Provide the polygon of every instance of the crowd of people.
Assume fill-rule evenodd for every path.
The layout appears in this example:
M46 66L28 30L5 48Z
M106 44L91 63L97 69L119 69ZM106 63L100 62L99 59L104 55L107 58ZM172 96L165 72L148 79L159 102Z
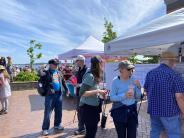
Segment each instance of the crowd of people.
M166 131L169 138L181 138L181 119L184 119L184 81L181 75L174 71L175 66L178 58L175 54L169 51L166 51L161 54L160 66L150 71L146 77L144 86L141 86L139 82L133 75L135 68L135 66L127 60L121 61L115 71L119 71L119 75L114 78L112 84L112 88L109 94L112 105L110 112L112 118L117 132L118 138L136 138L138 123L138 117L137 104L146 94L148 101L148 112L150 115L151 125L150 138L159 138L162 131ZM100 87L100 83L104 81L104 73L103 69L104 64L102 58L99 56L95 56L91 58L91 66L89 69L85 64L85 58L82 54L76 57L75 66L67 66L63 69L60 65L59 60L55 59L50 59L47 66L39 70L39 76L43 83L42 87L45 94L45 105L43 122L42 126L43 136L49 135L50 121L52 111L54 110L55 114L54 119L54 129L63 131L65 129L62 125L62 97L63 91L69 92L69 88L66 84L67 81L71 81L73 77L73 84L76 89L75 95L77 98L77 106L78 127L74 134L76 135L85 134L85 138L95 138L100 120L100 114L102 110L103 101L107 99L108 91ZM8 113L8 98L11 94L10 86L9 85L10 75L8 71L11 61L10 59L7 66L3 60L0 63L0 98L3 108L0 112L2 114ZM143 87L145 91L141 91Z
M119 75L115 77L112 84L112 88L110 92L110 100L112 103L112 107L110 111L117 132L118 138L136 138L138 123L137 103L146 95L148 98L148 113L150 114L151 124L150 138L159 138L162 131L166 131L169 138L181 138L181 121L184 117L184 81L180 75L173 69L177 61L177 57L174 53L167 51L161 54L160 66L150 71L147 75L144 86L140 85L139 80L133 77L133 73L135 66L127 60L120 62L116 71L119 71ZM91 57L91 67L87 68L85 64L85 56L79 55L76 61L76 65L79 69L74 73L77 79L76 90L77 101L78 123L78 129L74 133L75 135L84 134L86 138L95 138L95 137L100 119L100 114L102 111L102 101L106 99L108 90L100 89L99 85L103 80L103 60L98 56ZM49 66L50 78L50 83L47 83L47 94L45 97L45 108L43 126L42 125L43 135L49 135L50 116L53 109L55 112L54 128L60 130L64 130L62 123L62 101L60 97L62 96L61 82L63 76L59 75L59 71L58 67L59 63L55 60L49 60ZM63 85L66 91L68 88ZM145 91L141 91L142 86Z

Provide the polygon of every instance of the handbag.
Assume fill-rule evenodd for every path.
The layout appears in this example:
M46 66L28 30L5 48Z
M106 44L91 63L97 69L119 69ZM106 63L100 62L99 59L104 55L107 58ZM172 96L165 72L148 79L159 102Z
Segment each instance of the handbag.
M102 107L103 107L101 119L101 128L103 128L103 130L106 126L107 118L108 114L107 116L106 112L107 100L104 100L103 103Z

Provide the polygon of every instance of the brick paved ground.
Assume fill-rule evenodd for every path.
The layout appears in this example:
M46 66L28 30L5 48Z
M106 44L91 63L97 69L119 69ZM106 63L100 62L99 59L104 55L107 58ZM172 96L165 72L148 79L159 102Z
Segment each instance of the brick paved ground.
M43 107L44 99L38 95L37 94L35 90L33 91L25 91L13 92L12 96L10 98L10 103L9 114L1 116L0 117L0 138L32 138L41 137L41 127L43 116ZM74 109L75 101L72 99L64 99L63 102L63 125L65 126L65 130L62 132L54 132L53 129L49 130L53 133L47 138L79 138L83 136L80 136L77 137L73 135L74 130L77 128L77 122L73 123ZM144 103L141 109L139 119L138 138L149 138L150 125L149 124L149 118L147 114L145 112L146 108L146 104ZM109 115L107 123L107 129L103 130L99 129L97 134L97 138L115 138L117 137L111 117ZM53 122L53 114L52 117L51 126L52 128ZM111 106L112 105L108 105L108 110Z

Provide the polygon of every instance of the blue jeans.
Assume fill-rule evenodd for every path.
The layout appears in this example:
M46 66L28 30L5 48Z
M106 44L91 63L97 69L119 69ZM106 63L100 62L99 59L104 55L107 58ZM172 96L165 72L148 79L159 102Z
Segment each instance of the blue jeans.
M161 132L165 130L168 136L168 138L181 138L181 121L179 115L178 116L170 117L155 117L151 116L150 119L151 117L151 128L150 137L153 138L159 138L161 133Z
M59 126L61 124L62 112L62 105L61 92L56 92L56 94L51 94L45 97L45 105L44 118L42 128L42 130L48 130L50 126L50 119L52 111L54 110L55 114L54 121L54 126Z

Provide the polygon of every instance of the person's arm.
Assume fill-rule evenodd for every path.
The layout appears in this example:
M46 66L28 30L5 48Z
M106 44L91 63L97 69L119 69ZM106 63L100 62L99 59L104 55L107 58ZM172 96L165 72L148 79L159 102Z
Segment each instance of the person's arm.
M141 89L141 85L139 81L140 80L135 80L134 82L136 86L135 91L136 92L135 97L137 99L141 99L142 94Z
M63 77L61 77L62 81L62 85L66 92L68 91L68 89L66 85L66 83Z
M182 78L178 73L174 78L173 80L174 84L175 92L175 97L178 105L182 114L184 114L184 82Z
M4 85L4 77L1 73L0 78L0 79L1 85L0 83L1 86Z
M182 114L184 114L184 94L182 93L176 93L175 95L177 103L179 107Z
M116 85L116 81L114 80L112 84L112 87L110 93L110 100L114 102L122 101L126 99L126 95L124 93L120 95L119 93L118 95L118 89Z
M100 95L105 96L105 90L98 90L100 89L94 90L90 90L91 86L90 86L86 84L82 84L82 85L79 92L79 96L89 97L92 96L100 94Z

